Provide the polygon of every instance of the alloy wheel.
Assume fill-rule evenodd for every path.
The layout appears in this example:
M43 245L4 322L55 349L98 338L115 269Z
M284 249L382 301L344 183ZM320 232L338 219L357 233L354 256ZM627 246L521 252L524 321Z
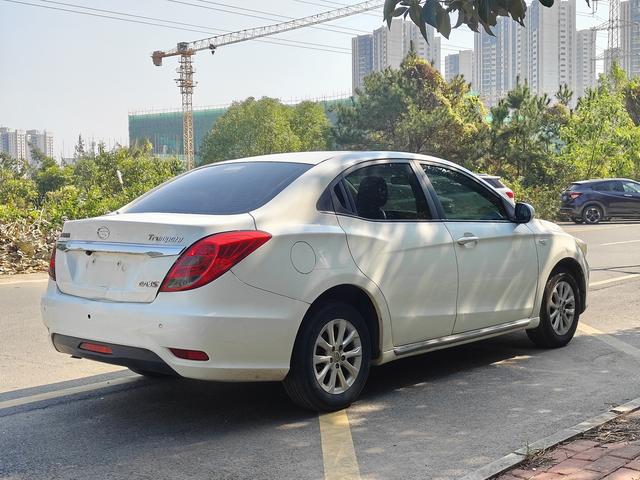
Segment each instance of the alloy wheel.
M599 208L597 207L589 207L585 210L584 214L584 218L587 223L598 223L601 219L601 213Z
M335 319L330 321L322 328L315 342L313 353L313 368L317 382L324 391L331 394L340 394L348 390L356 381L362 365L362 344L358 332L350 321L343 319Z
M575 294L572 286L567 281L561 280L554 286L548 306L549 310L549 317L552 327L556 334L563 336L570 330L574 320L576 304L575 299Z

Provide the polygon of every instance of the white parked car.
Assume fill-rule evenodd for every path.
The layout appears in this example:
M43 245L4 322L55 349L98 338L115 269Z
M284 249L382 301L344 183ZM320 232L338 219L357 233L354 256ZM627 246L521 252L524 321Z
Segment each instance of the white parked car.
M507 197L510 202L515 204L515 197L514 192L501 181L501 177L499 176L484 174L478 174L478 177L485 181L490 185L497 191Z
M67 354L128 367L147 376L167 374L215 381L282 381L292 400L305 407L325 411L343 408L358 398L372 365L523 329L538 346L559 347L570 342L586 304L588 273L585 245L550 222L533 219L533 209L524 203L514 206L466 169L439 159L414 154L383 152L312 152L274 155L223 162L195 169L163 184L110 215L66 222L51 260L49 285L42 301L43 319L56 350Z

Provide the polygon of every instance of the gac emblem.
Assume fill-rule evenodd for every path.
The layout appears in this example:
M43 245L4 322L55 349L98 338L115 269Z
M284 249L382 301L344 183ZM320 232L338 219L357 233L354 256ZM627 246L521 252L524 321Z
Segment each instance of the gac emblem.
M108 238L110 234L110 232L108 228L104 226L97 228L97 234L100 239L104 240Z

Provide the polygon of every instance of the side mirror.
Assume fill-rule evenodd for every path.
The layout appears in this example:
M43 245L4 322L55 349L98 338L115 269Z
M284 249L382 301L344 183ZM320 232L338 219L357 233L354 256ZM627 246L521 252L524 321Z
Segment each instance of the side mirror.
M522 224L530 222L534 218L535 212L534 208L530 205L526 203L518 202L515 206L515 223Z

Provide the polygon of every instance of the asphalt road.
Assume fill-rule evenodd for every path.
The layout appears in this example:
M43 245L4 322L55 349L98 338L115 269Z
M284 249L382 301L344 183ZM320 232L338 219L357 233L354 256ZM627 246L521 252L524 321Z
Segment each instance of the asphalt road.
M593 227L568 225L564 228L589 243L589 259L592 270L589 308L581 319L583 327L569 346L551 351L534 349L523 333L399 361L373 369L361 399L340 416L319 416L293 407L278 384L215 384L183 380L148 381L117 368L69 358L51 351L39 315L39 297L45 286L41 276L4 277L0 282L0 479L146 478L153 479L341 479L454 479L531 442L600 413L612 406L640 396L640 224L609 223ZM116 384L98 383L115 379Z

